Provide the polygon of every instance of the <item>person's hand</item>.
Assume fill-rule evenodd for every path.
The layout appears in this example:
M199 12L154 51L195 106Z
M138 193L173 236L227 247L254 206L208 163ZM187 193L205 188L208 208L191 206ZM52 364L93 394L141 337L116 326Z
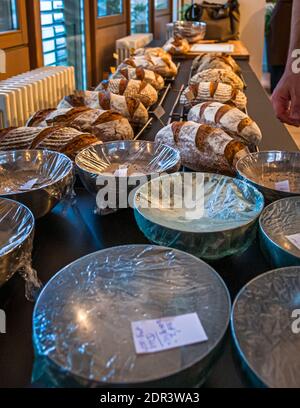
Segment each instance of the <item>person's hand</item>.
M284 74L274 91L272 97L272 102L276 115L278 119L285 123L295 126L300 127L300 74L289 73L284 73Z

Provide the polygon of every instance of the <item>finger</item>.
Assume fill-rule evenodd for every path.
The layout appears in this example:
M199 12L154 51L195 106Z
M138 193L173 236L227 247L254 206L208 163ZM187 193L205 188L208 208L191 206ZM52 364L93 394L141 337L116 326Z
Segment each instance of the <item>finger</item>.
M300 95L298 96L294 90L292 93L290 108L289 117L289 118L293 121L299 124L300 124Z
M274 110L277 116L281 116L286 114L287 111L288 113L289 107L289 99L280 95L280 94L275 93L274 95L273 93L272 99L271 99Z

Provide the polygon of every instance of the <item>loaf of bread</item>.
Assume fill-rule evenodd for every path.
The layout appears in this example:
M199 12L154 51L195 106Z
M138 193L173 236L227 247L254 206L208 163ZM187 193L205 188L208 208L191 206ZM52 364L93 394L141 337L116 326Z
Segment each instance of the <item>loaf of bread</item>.
M258 145L263 137L257 124L248 116L240 110L232 106L216 102L205 102L194 106L188 113L188 120L217 127L221 127L224 131L234 137L242 138L246 142L251 145Z
M208 69L220 69L231 70L236 73L240 73L240 67L236 62L230 55L219 53L204 53L194 59L192 66L192 70L194 70L197 72L201 72Z
M73 128L57 126L53 127L38 127L34 128L24 127L4 129L0 131L0 150L36 149L46 149L63 153L74 159L76 154L81 150L91 145L99 142L98 138L95 135L81 132ZM19 141L21 137L22 142Z
M153 86L157 91L161 90L164 86L164 80L162 76L152 71L145 69L138 67L140 68L134 68L127 66L129 67L121 68L111 77L114 79L120 79L124 78L128 80L132 79L146 82Z
M134 56L145 56L162 57L169 58L167 59L172 60L172 58L170 54L163 48L157 47L151 47L147 48L140 48L136 50L135 49Z
M129 66L133 68L137 68L139 67L150 70L160 75L165 78L173 78L177 73L177 68L173 61L166 57L142 56L133 56L133 57L126 59L119 65L118 70L120 70Z
M195 74L190 80L190 84L195 84L201 82L212 82L225 83L230 85L240 90L244 90L244 84L241 78L231 70L225 69L209 69Z
M165 51L166 51L172 55L179 55L186 54L190 51L190 47L189 42L185 39L179 36L175 36L175 37L170 39L165 45L164 47Z
M73 107L88 107L94 109L112 110L119 113L128 119L131 124L138 125L144 125L149 118L148 111L138 99L115 94L105 91L100 92L94 91L80 91L71 95L65 96L56 108L61 109Z
M95 91L108 91L119 95L123 95L126 97L133 97L139 99L146 108L156 103L158 99L158 94L154 87L148 83L144 81L137 80L121 78L122 79L112 79L103 81L96 87Z
M104 142L109 141L129 139L133 139L134 135L133 130L127 119L117 112L100 110L101 109L92 109L85 107L80 107L78 108L42 110L37 112L31 117L27 123L27 126L34 127L61 126L68 127L72 127L81 131L94 134L99 140Z
M179 150L181 157L181 161L183 165L195 171L205 171L231 175L235 174L234 165L236 160L249 152L247 148L242 142L235 140L227 134L221 129L189 121L187 122L174 122L160 130L155 138L156 142L166 144Z
M188 106L191 106L204 101L214 101L222 103L230 103L234 104L237 108L241 109L245 109L247 104L247 98L245 94L240 90L236 88L231 85L222 83L214 82L201 82L197 84L190 85L185 89L181 96L181 103Z

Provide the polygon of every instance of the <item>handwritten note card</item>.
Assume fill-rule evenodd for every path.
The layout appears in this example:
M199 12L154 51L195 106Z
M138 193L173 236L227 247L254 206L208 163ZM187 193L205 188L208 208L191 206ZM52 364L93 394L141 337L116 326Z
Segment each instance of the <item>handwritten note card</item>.
M296 246L296 248L300 249L300 233L295 233L297 234L294 234L286 236L287 239L295 246Z
M289 180L285 180L283 181L275 182L275 189L279 191L288 192L290 192L290 189Z
M169 317L151 320L137 321L131 323L132 327L133 336L136 353L140 354L157 352L174 348L206 341L208 340L207 336L196 312L183 315L173 317Z

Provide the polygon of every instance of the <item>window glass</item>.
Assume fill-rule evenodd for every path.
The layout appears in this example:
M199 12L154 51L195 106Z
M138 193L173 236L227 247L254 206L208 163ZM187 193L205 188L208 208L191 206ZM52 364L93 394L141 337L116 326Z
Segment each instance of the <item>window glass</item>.
M168 9L169 7L169 1L167 0L155 0L155 9L159 10Z
M84 17L84 0L49 0L40 0L41 20L44 63L47 66L75 66L76 85L78 89L86 89L86 59L85 40Z
M18 26L18 22L17 9L16 0L1 0L0 3L0 32L15 30L19 28Z
M122 14L122 6L123 0L98 0L98 17L102 17L115 15Z
M131 0L131 33L148 33L149 31L149 1L147 0Z

